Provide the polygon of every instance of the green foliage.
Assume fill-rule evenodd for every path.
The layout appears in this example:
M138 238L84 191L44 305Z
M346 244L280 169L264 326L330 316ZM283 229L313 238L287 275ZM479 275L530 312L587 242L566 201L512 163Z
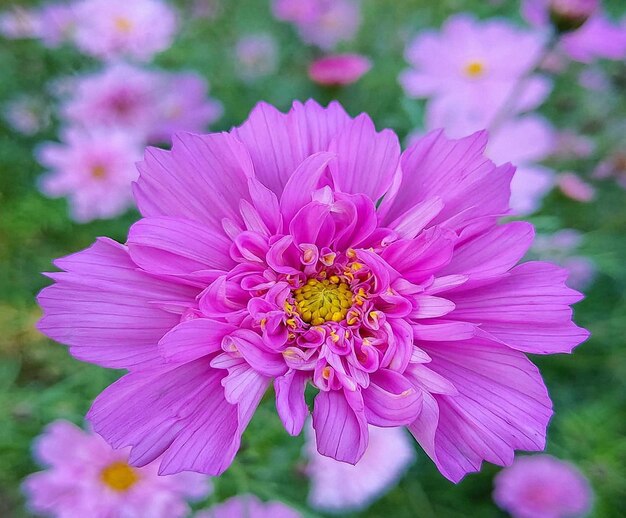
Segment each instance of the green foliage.
M98 235L108 235L123 242L128 225L138 217L134 212L114 220L78 225L68 220L66 202L42 198L35 185L41 170L32 155L38 141L55 138L57 125L36 137L20 137L0 122L0 411L0 516L26 516L18 485L23 477L37 469L30 455L30 443L52 419L65 418L80 424L91 400L120 374L75 361L64 348L45 339L33 328L39 314L34 296L47 282L39 273L52 268L51 260L87 246ZM215 129L226 129L242 121L256 101L263 99L286 109L293 99L340 100L351 114L368 111L379 126L391 126L403 138L422 123L423 103L403 98L396 77L405 65L401 54L410 35L423 28L438 25L451 13L468 9L483 17L502 15L518 20L517 2L487 2L480 0L422 0L364 0L364 23L358 39L344 49L365 53L373 59L374 69L360 82L341 91L326 91L308 81L305 68L316 52L300 43L291 28L270 18L268 0L223 1L223 11L217 20L188 19L174 47L158 58L158 65L173 70L194 69L211 81L213 95L224 103L225 115ZM531 218L544 231L575 227L585 233L584 253L595 261L600 271L585 300L576 307L576 321L592 330L593 337L571 356L537 358L557 410L549 431L548 452L577 463L591 480L596 494L595 516L605 518L626 516L626 297L626 227L625 192L609 182L597 183L598 197L592 204L579 204L557 193L550 195L540 213ZM209 501L216 501L243 491L253 491L263 498L282 499L309 516L320 516L306 508L307 483L301 458L302 438L290 438L280 425L269 393L244 437L242 450L232 468L215 483L216 492ZM606 153L624 143L626 65L616 63L602 65L614 87L612 95L598 96L579 87L576 78L582 67L573 64L556 80L555 91L542 111L559 128L576 130L593 138L598 151L588 159L549 164L559 170L572 170L586 177ZM488 517L503 516L491 502L492 480L498 469L490 465L455 486L444 479L420 450L418 461L395 489L364 512L352 516L375 517ZM34 42L1 42L0 47L0 104L25 93L50 101L49 85L51 80L99 66L68 48L47 51ZM234 44L240 34L270 30L281 44L280 70L276 75L247 84L237 79L232 55ZM615 15L626 14L621 0L606 2ZM192 1L180 2L178 7L188 8Z

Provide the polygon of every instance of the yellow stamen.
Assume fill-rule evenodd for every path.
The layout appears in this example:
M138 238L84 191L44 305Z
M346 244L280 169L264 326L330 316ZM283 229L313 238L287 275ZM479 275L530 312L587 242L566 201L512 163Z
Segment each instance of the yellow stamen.
M300 315L303 321L315 325L319 325L329 321L339 322L343 320L352 304L353 299L351 291L347 283L343 282L336 276L331 276L330 279L309 279L306 285L296 290L294 293L296 304L296 309Z
M476 78L484 75L485 71L485 65L480 61L471 61L464 67L464 71L468 76L472 78Z
M134 469L125 462L117 461L105 467L100 473L101 479L109 488L119 492L124 492L130 489L139 479L139 477L135 469Z
M107 172L106 168L102 165L96 165L91 168L91 175L94 179L99 180L101 180L105 178L107 174Z
M326 366L322 371L322 377L326 380L328 380L330 377L331 372L331 368L328 366Z
M128 19L122 16L120 16L115 18L114 23L115 27L119 32L126 33L130 32L132 30L133 26L132 22Z

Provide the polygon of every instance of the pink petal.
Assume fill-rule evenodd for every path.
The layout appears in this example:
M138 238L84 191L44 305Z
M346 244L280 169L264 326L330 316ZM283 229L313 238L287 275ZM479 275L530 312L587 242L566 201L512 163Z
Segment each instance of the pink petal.
M316 434L317 449L320 454L355 465L365 452L368 442L368 432L364 409L363 400L358 392L340 391L331 390L319 392L314 401L313 424Z
M180 322L180 315L170 312L168 307L173 301L185 306L192 306L198 290L181 285L165 281L141 272L129 257L126 247L108 239L100 238L88 249L55 261L56 266L67 271L48 275L57 282L45 289L37 296L45 314L38 324L38 329L51 338L70 346L70 351L76 358L110 368L125 368L132 369L140 365L156 364L162 362L156 345L163 335Z
M362 392L367 420L371 425L386 427L408 425L416 420L422 406L422 396L421 391L417 390L406 377L399 373L388 369L381 369L370 376L371 381L369 387Z
M528 262L513 268L508 276L498 282L449 296L457 306L449 318L479 323L481 329L490 333L507 345L516 349L537 354L568 353L587 338L590 333L571 322L572 311L569 306L582 298L581 294L565 285L568 271L554 265L540 262Z
M221 350L221 344L224 337L238 329L236 326L205 318L196 318L177 325L160 340L158 346L159 351L166 361L174 363L186 363L203 357Z
M513 461L514 449L537 451L544 449L546 427L552 413L552 405L538 370L523 354L488 340L474 339L466 342L441 343L426 347L433 360L429 365L431 369L453 383L458 391L457 396L435 395L439 416L432 400L425 397L423 414L409 428L444 475L454 482L458 482L466 473L479 470L483 459L499 465L508 465Z
M209 269L228 270L237 264L231 259L229 252L231 241L222 234L194 221L173 218L156 217L141 219L130 228L127 243L131 257L136 264L148 272L158 274L188 274L196 271Z
M173 148L170 152L155 148L148 148L143 161L138 164L140 176L134 187L135 198L140 211L144 217L165 216L176 217L195 221L203 224L220 233L222 226L222 219L227 218L239 222L241 219L238 208L240 199L249 199L247 179L255 175L250 157L242 143L228 133L215 133L207 135L196 135L180 132L173 137Z
M274 386L276 394L276 406L278 413L285 428L290 435L295 436L300 434L306 418L310 412L305 400L305 390L308 375L301 371L291 370L286 374L276 378L274 382Z
M336 189L347 193L356 194L362 193L367 195L375 202L381 198L389 189L397 172L400 156L400 147L396 134L390 130L383 130L378 134L371 119L365 114L361 114L339 131L329 146L329 151L337 153L337 160L329 165L331 174Z

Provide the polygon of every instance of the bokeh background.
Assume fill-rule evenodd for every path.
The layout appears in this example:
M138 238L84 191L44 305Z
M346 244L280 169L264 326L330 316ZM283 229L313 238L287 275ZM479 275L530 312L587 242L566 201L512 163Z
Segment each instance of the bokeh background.
M572 354L532 358L539 365L554 402L555 413L549 429L547 452L575 463L590 480L596 496L592 517L626 517L626 193L615 179L598 180L592 174L599 164L610 160L616 173L626 176L626 61L606 60L590 65L570 62L554 76L555 85L549 98L538 110L557 128L585 137L593 148L583 156L562 154L543 163L558 172L574 172L595 191L591 200L579 201L556 188L544 199L540 209L527 217L541 234L550 235L562 229L577 229L583 237L575 253L592 263L595 277L583 288L587 298L575 307L575 321L591 330L592 337ZM12 100L26 95L39 101L38 116L50 114L49 122L33 135L20 134L6 116L0 122L0 517L27 516L19 487L23 478L38 469L31 456L31 442L48 422L61 417L80 424L93 398L121 374L73 360L64 347L46 340L34 327L40 313L34 297L47 282L40 272L52 269L51 260L88 246L96 236L107 235L123 243L129 225L139 217L133 209L115 219L79 224L69 219L66 199L49 199L38 192L37 183L44 169L32 155L40 142L58 140L60 122L55 115L54 80L99 68L99 64L68 46L50 49L33 40L0 39L0 105L5 110ZM224 114L210 129L224 130L242 122L256 102L262 99L286 110L294 99L339 100L352 116L366 110L380 128L391 127L402 139L423 125L424 101L407 98L398 83L398 74L407 66L402 54L410 38L427 27L438 28L449 16L465 10L481 18L499 16L524 26L517 1L457 0L362 0L362 23L355 39L341 44L338 49L365 54L374 66L360 81L343 88L328 88L314 84L307 75L308 64L321 52L301 41L292 27L273 18L268 0L207 1L208 11L198 11L199 1L170 2L177 6L182 24L172 47L156 56L154 64L166 70L193 70L211 82L211 95L223 104ZM324 514L305 507L308 485L301 453L304 439L288 437L274 411L272 394L268 394L245 434L243 448L230 469L217 481L210 502L243 492L252 492L264 499L280 499L313 516ZM345 516L423 517L505 516L492 502L493 477L500 469L490 465L455 486L444 479L420 449L416 461L397 486L364 511ZM269 33L278 43L277 69L267 76L243 80L234 50L239 37L260 32ZM591 67L605 80L601 93L580 83L580 73ZM616 21L626 15L624 0L607 0L604 7ZM37 2L1 0L0 8L36 6Z

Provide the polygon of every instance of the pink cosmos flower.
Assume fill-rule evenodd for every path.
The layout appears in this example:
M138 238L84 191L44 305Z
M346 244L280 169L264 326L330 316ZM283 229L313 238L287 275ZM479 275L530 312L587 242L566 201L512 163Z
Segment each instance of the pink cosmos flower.
M195 518L301 518L300 514L291 508L280 502L273 501L267 502L262 502L256 496L249 494L236 496L205 511L201 511L195 514Z
M172 73L145 69L124 63L117 63L108 66L104 70L82 76L72 81L71 96L61 108L62 114L73 123L85 127L97 126L123 128L153 142L169 141L175 131L201 131L221 115L222 109L220 103L207 97L208 85L204 79L193 73Z
M44 143L37 152L39 163L52 170L41 179L40 187L43 193L51 197L68 196L71 207L71 215L77 222L85 222L98 218L112 218L122 213L132 206L131 183L137 176L135 164L140 157L140 144L134 136L120 131L109 131L98 129L89 131L71 128L64 131L61 143Z
M341 41L348 41L354 38L361 22L360 6L357 0L274 0L272 6L274 15L277 19L294 23L302 40L307 43L315 45L326 50L330 50L337 46Z
M131 467L128 463L128 449L114 450L97 434L86 432L66 421L59 420L50 424L34 444L35 457L46 470L28 476L23 485L31 510L44 515L65 518L83 517L103 518L118 517L139 518L148 516L152 518L176 518L186 516L190 509L185 501L201 499L210 492L211 486L207 477L194 473L184 473L163 477L157 475L157 467L155 463L139 468Z
M160 0L80 0L76 5L76 29L74 35L75 42L79 49L89 55L104 59L112 59L124 56L144 61L150 60L153 55L170 47L178 25L175 13L169 5Z
M275 73L278 66L278 48L275 38L269 33L258 33L244 36L239 39L235 47L235 55L237 62L236 73L243 79L248 81Z
M323 57L315 60L309 65L309 77L315 82L322 85L339 86L348 85L357 81L366 73L371 69L372 65L370 60L364 56L357 54L338 54Z
M571 59L586 63L590 63L598 59L620 60L626 58L626 28L610 20L602 10L596 7L594 14L579 28L562 36L560 47ZM550 22L550 0L523 0L521 13L528 22L538 27L547 26ZM572 0L566 1L572 4Z
M312 507L329 512L340 512L365 508L395 485L415 459L415 452L405 431L399 428L381 428L369 426L369 443L363 456L355 466L318 454L311 428L307 429L307 441L305 447L305 452L309 460L307 468L307 473L311 481L311 487L308 500Z
M565 286L566 271L548 263L530 262L515 266L532 243L533 228L524 221L498 225L499 217L508 213L509 185L514 169L509 163L498 167L483 156L487 141L484 131L452 142L436 130L402 153L396 135L389 130L378 132L366 114L351 119L337 102L323 108L311 100L283 114L261 102L242 125L227 133L175 136L172 151L148 149L133 193L144 218L131 227L126 246L102 237L88 249L54 262L66 273L50 274L57 281L38 296L45 313L38 327L50 337L68 345L74 357L110 368L127 368L130 372L98 396L88 415L96 431L115 447L133 446L129 462L140 467L162 456L160 472L168 475L185 469L219 475L230 465L239 447L241 436L270 383L274 383L277 411L288 433L299 435L309 412L304 395L307 383L317 389L312 414L318 452L355 465L368 448L368 426L407 426L444 475L455 482L486 460L503 466L512 462L514 449L542 450L552 406L539 372L524 355L569 352L589 334L572 323L570 306L582 296Z
M501 471L495 479L494 500L498 506L507 511L515 518L570 518L584 516L590 509L593 495L588 482L574 465L547 455L518 457L512 466Z
M59 3L56 3L43 6L37 13L38 19L38 28L37 35L46 47L56 47L72 38L73 32L76 26L76 8L74 3L65 4Z
M418 34L406 49L405 56L411 67L400 74L399 80L407 95L414 97L431 97L431 110L464 113L474 119L481 118L481 127L487 127L504 108L512 114L535 108L546 98L551 88L550 80L538 75L530 75L519 90L517 84L536 66L545 45L545 37L536 31L521 29L504 20L496 19L479 21L466 13L449 17L440 31L428 30Z
M3 117L14 131L25 135L32 136L48 126L50 121L50 113L45 103L39 98L32 96L22 96L9 102L3 106Z

